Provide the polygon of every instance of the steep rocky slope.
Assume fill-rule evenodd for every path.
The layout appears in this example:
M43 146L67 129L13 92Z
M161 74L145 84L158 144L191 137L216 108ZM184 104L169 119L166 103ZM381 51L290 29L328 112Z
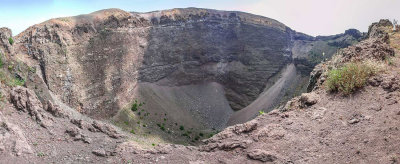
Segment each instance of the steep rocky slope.
M315 81L309 88L313 91L294 98L281 108L260 116L248 122L228 127L221 132L206 140L200 146L187 146L171 144L150 145L148 138L154 134L143 136L128 134L107 123L89 118L69 107L50 91L40 91L40 79L32 68L25 65L33 63L18 63L16 59L24 60L22 55L10 54L2 49L2 59L8 67L1 68L0 85L1 100L0 121L0 163L260 163L264 162L275 163L399 163L400 132L398 128L400 123L400 106L398 102L400 98L400 59L398 55L400 42L400 32L391 32L391 24L387 20L371 25L368 39L339 52L333 60L321 63L313 70L311 82ZM365 62L371 60L382 66L379 73L369 78L367 86L347 97L340 94L327 92L324 83L326 72L338 65L351 61ZM25 87L17 86L19 76L27 77ZM209 92L204 86L198 89ZM174 94L174 89L164 93ZM188 93L191 88L187 88L184 92ZM220 84L213 84L216 89ZM7 82L14 78L12 83Z
M255 117L259 110L268 111L295 95L305 91L305 86L308 81L308 75L314 65L331 56L337 49L354 43L362 38L362 34L354 29L343 34L326 37L312 37L292 30L276 20L241 12L223 11L205 9L189 8L141 13L131 13L116 9L103 10L86 15L53 19L31 27L14 38L15 42L13 48L15 52L11 53L37 71L38 81L43 81L40 87L27 81L27 85L42 97L52 99L47 92L42 94L42 90L48 90L64 103L80 112L95 118L108 119L112 117L119 124L133 126L143 117L148 118L140 121L157 129L156 122L161 123L165 120L165 126L177 130L180 125L196 129L222 129L228 124L242 123ZM145 102L142 113L147 116L129 113L129 107L134 101ZM242 111L234 114L238 110Z

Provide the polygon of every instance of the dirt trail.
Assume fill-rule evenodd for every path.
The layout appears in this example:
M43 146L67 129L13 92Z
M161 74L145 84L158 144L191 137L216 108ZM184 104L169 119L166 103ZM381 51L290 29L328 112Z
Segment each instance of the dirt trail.
M288 65L284 72L282 73L281 78L278 79L273 86L272 86L267 90L261 94L260 95L256 100L249 105L243 109L234 113L230 118L229 122L228 120L228 125L232 125L245 122L255 117L260 110L267 112L268 111L276 104L276 101L278 97L285 87L294 82L293 80L296 78L296 68L294 64L293 63L289 65Z

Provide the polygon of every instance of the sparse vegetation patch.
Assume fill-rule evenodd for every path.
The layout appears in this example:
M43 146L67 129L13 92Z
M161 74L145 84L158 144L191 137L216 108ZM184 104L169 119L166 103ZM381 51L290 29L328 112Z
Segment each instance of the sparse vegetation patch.
M136 100L135 100L131 107L131 110L134 111L134 112L139 110L139 107L143 106L145 103L143 102L139 102Z
M362 63L347 63L342 67L338 69L333 69L328 72L328 76L326 81L326 85L328 90L334 92L339 92L345 94L343 95L348 95L352 93L365 85L369 77L373 75L374 73L374 69L369 65Z
M25 84L25 80L21 78L17 78L10 76L10 74L5 71L1 70L0 71L0 82L7 85L8 86L14 87L17 86L23 86Z
M40 157L44 157L46 154L42 152L40 152L36 154L38 155L36 156Z

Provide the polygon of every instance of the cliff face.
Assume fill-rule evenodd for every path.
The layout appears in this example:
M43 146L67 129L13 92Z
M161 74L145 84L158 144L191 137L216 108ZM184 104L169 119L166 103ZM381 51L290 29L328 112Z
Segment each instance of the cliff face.
M146 111L153 113L172 113L166 116L171 123L186 124L191 127L202 128L223 128L234 111L247 107L263 95L262 99L270 99L271 103L257 105L263 108L249 107L247 117L234 116L230 119L238 123L252 119L259 110L270 110L281 102L305 90L303 86L307 83L308 75L314 65L331 56L338 48L358 41L362 37L356 31L329 37L311 37L294 31L279 22L272 19L240 12L221 11L204 9L189 8L143 13L131 13L116 9L103 10L86 15L53 19L31 27L16 37L16 54L21 55L38 71L49 90L65 103L81 112L97 118L109 118L115 115L120 120L118 111L126 107L135 100L145 102ZM269 94L265 94L279 79L281 83L280 88ZM152 115L149 120L162 119L164 117ZM281 74L290 74L290 78L281 79Z

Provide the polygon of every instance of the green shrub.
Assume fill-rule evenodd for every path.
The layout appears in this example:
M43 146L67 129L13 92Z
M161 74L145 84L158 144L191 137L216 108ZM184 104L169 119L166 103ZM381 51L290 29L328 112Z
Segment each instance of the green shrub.
M265 112L262 110L260 110L259 113L259 115L263 115Z
M4 97L2 92L0 92L0 107L2 107L2 102L6 101L5 100L5 97Z
M0 69L0 82L5 83L8 81L8 77L5 72Z
M13 71L14 67L13 65L9 65L8 68L9 71Z
M3 67L4 63L3 60L3 56L1 52L0 55L0 68Z
M44 157L46 154L42 152L40 152L36 154L38 155L36 156L40 157Z
M29 71L32 73L36 73L36 68L32 67L28 67Z
M385 60L388 65L393 65L393 59L391 57L387 56L386 55Z
M179 128L182 132L184 130L184 126L180 126Z
M13 45L14 41L11 36L8 40L11 45Z
M210 138L214 136L216 134L213 132L211 132L208 137Z
M374 74L374 71L372 67L366 64L360 63L349 63L338 69L333 69L328 72L328 76L326 82L327 89L330 91L335 92L337 91L343 93L344 95L348 95L352 93L359 88L363 87L366 83L369 77Z
M8 86L14 87L17 86L23 86L25 84L25 80L21 78L18 78L12 77L0 69L0 82L1 82L7 85Z
M133 111L137 111L140 109L138 108L144 105L144 103L140 102L139 102L136 100L135 100L131 107L131 110Z
M14 82L15 86L22 86L26 83L24 82L26 81L18 79L14 79Z

